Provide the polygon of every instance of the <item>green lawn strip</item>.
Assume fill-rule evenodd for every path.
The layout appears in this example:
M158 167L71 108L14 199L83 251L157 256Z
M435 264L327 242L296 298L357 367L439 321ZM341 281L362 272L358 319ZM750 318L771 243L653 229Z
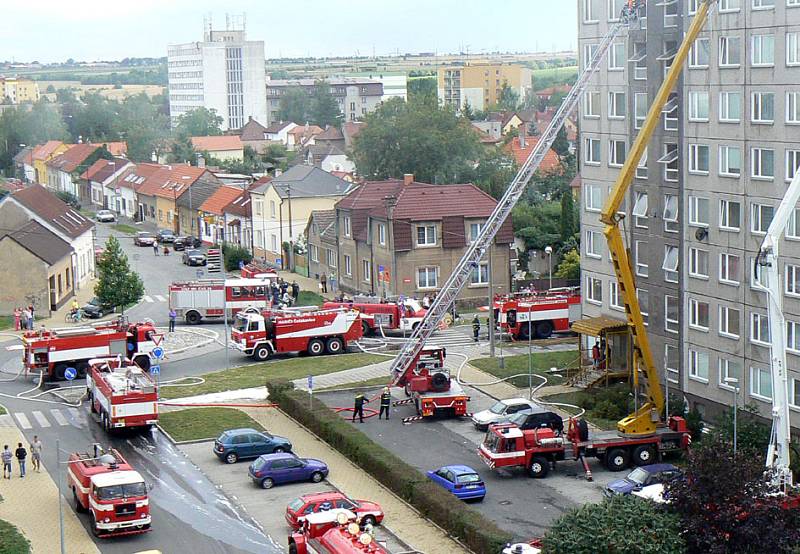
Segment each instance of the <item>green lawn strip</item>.
M263 430L262 426L248 415L236 408L208 407L162 412L159 417L159 426L165 430L174 440L179 442L184 441L217 438L223 431L238 428L253 428L259 430Z
M0 316L0 330L3 330L8 329L13 327L14 323L14 317L12 316Z
M0 415L4 415L8 413L7 412L6 408L1 405L0 406Z
M303 378L310 374L316 376L373 364L387 359L385 356L359 353L316 357L302 356L233 368L206 374L201 376L206 381L198 385L161 388L161 398L171 399L244 388L263 386L267 378L291 380ZM236 356L235 351L230 357Z
M365 388L387 386L389 379L388 375L385 377L378 377L366 380L351 382L353 383L344 384L316 389L314 389L314 393L321 392L326 392L364 387Z
M299 294L298 300L296 304L298 306L320 306L326 301L323 297L317 293L312 291L305 291L301 290Z
M503 357L504 367L499 367L499 358L482 358L470 361L471 365L495 376L502 378L517 374L527 374L513 379L509 382L517 387L524 388L528 387L528 354ZM567 367L576 367L578 360L578 351L558 351L556 352L540 352L531 354L532 373L546 377L549 385L558 385L564 382L563 374L550 373L550 368L555 367L561 369ZM540 379L534 378L532 385L536 386L541 383Z
M30 543L24 536L15 526L8 522L0 519L0 550L5 554L26 554L30 553Z
M140 230L135 227L125 224L116 224L112 225L112 229L119 232L129 234L136 234Z
M602 429L613 430L617 428L617 422L633 410L632 401L628 396L629 387L626 383L612 385L607 388L600 388L550 395L542 398L547 401L576 405L586 409L585 417L589 422ZM560 407L560 409L576 414L579 410Z

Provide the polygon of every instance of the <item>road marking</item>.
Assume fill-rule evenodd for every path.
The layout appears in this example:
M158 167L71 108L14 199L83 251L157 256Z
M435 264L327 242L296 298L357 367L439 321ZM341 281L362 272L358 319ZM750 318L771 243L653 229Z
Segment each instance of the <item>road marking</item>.
M56 409L51 409L50 411L53 418L54 418L58 425L65 426L69 425L66 419L60 410Z
M160 302L166 302L167 300L164 296L160 295L155 295L155 298Z
M70 423L74 426L79 428L82 427L80 417L80 413L78 409L74 408L66 408L70 419Z
M50 423L41 411L33 411L32 414L37 421L41 427L46 428L51 427Z
M18 412L19 413L14 413L14 415L20 425L24 429L31 429L32 426L26 415L24 413Z
M144 300L149 303L153 303L155 301L151 297L146 295L145 297L144 295Z

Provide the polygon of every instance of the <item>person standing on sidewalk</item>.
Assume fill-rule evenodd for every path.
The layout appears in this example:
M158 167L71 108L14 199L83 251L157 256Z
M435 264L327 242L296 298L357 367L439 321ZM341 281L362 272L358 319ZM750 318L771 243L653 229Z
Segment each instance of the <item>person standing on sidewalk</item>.
M23 330L27 330L29 329L28 324L28 322L30 318L30 313L27 308L23 308L21 312L21 329Z
M359 415L360 423L364 422L364 411L363 405L369 401L362 393L358 393L355 397L353 414L352 418L352 422L354 422L357 415Z
M43 447L42 442L39 440L38 435L34 435L33 441L31 442L29 446L31 454L33 467L37 472L40 472L41 462L41 455Z
M159 246L158 241L154 239L153 243L153 247L154 255L157 256L159 255Z
M14 318L15 331L17 331L21 330L21 326L22 310L18 307L16 307L13 312Z
M175 327L177 315L176 311L172 308L171 308L169 312L169 332L173 332L175 331Z
M473 331L474 341L477 342L479 341L480 323L480 321L478 315L476 314L473 319L472 322L472 327Z
M385 387L380 398L380 402L379 421L383 414L386 413L386 419L388 422L391 400L391 396L389 387Z
M18 442L18 447L15 452L15 455L18 461L19 466L20 470L20 478L24 478L26 473L26 466L27 450L23 446L22 442Z
M320 277L320 288L322 292L323 293L327 293L327 276L324 272Z
M296 280L293 280L292 284L291 285L292 296L295 302L296 302L299 298L300 287Z
M29 314L28 324L28 328L29 330L33 330L34 328L35 316L35 309L32 303L28 308Z
M8 445L6 443L3 450L1 455L0 453L0 459L2 459L3 469L3 479L11 479L12 473L12 460L13 456L10 450Z

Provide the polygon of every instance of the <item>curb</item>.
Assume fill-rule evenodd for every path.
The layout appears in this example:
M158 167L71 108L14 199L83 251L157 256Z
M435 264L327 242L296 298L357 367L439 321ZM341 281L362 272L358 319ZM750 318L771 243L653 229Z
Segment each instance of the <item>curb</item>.
M194 444L212 441L216 439L212 438L196 439L185 441L176 441L159 423L155 425L163 435L174 445L178 446L186 444Z

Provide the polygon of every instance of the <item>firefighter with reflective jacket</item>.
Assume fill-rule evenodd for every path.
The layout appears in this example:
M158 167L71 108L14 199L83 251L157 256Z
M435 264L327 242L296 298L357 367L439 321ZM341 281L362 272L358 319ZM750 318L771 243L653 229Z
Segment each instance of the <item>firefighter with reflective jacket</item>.
M472 326L474 338L474 342L478 342L479 338L480 326L480 322L477 313L472 321Z
M385 412L386 416L387 422L389 418L389 413L391 401L391 396L389 387L385 387L380 397L380 403L379 420Z
M355 397L354 402L354 406L352 420L354 422L357 415L362 423L364 422L364 416L363 405L369 401L362 393L358 393Z

